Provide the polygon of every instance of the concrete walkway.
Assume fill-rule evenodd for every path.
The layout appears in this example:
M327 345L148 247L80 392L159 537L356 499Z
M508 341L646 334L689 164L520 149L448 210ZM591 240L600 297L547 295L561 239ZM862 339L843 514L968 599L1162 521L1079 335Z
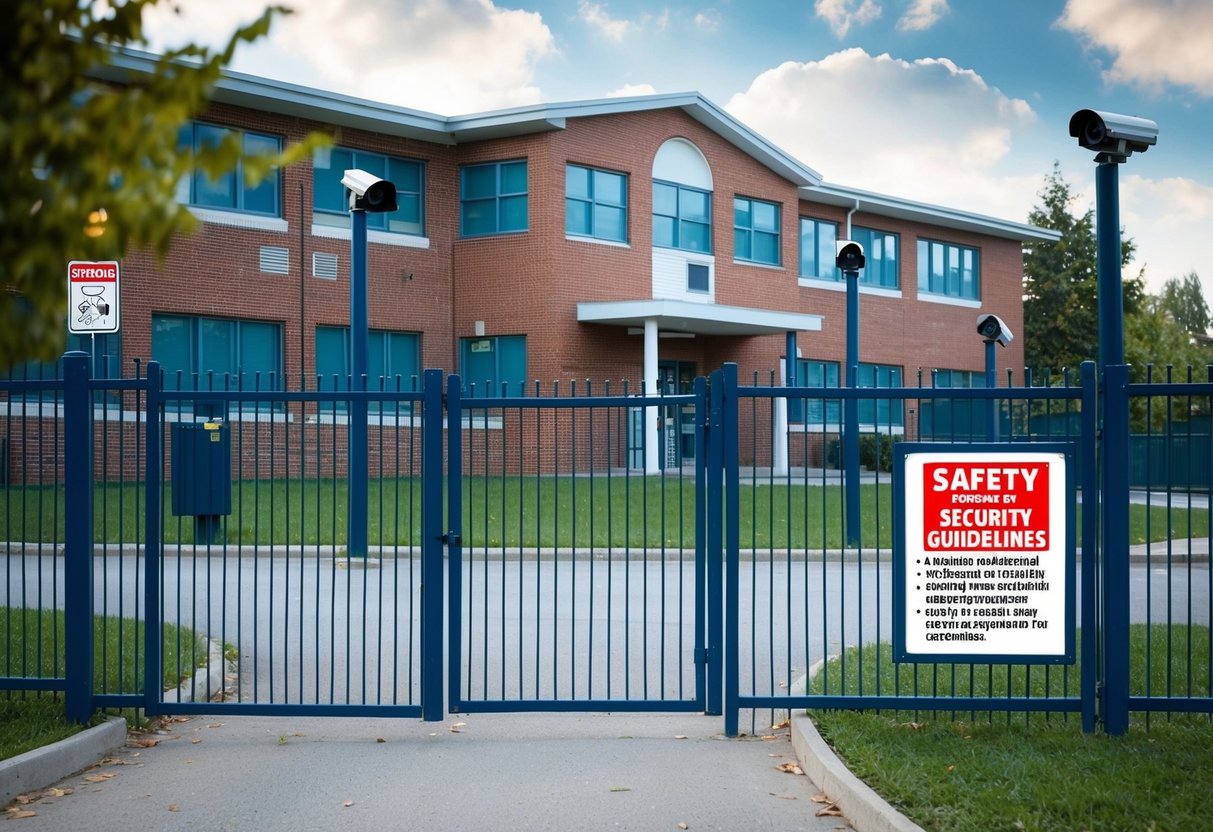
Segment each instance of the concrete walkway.
M63 780L32 802L16 807L36 814L20 821L24 830L257 830L261 832L346 829L491 830L805 830L823 832L853 828L809 778L801 774L788 725L761 737L723 738L720 718L697 715L501 715L453 716L438 724L407 720L240 717L180 719L169 723L150 748L129 744L99 765ZM915 828L873 822L865 816L865 829Z

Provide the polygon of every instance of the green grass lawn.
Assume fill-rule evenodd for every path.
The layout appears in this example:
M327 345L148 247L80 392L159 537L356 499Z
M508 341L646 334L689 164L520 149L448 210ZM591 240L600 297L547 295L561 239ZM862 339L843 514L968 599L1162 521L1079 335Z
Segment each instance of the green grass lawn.
M463 541L465 546L658 546L690 548L696 544L694 478L674 474L666 476L536 477L465 477L463 492ZM226 542L235 545L344 545L348 494L345 480L285 480L233 482L232 513L226 517ZM843 490L835 485L742 483L740 490L740 545L744 548L839 548L843 546ZM368 490L368 539L371 545L415 545L420 542L421 484L417 478L371 480ZM61 542L64 519L61 489L28 486L0 491L0 537L9 541ZM143 539L143 491L136 485L97 485L94 536L97 542L128 543ZM1131 543L1209 536L1208 509L1131 505L1129 509ZM892 547L892 490L888 483L861 487L861 544L866 547ZM193 542L193 517L173 517L167 483L163 494L165 543Z
M64 621L62 612L0 607L0 673L12 676L41 677L62 677L64 673ZM65 720L62 693L0 692L0 759L4 759L67 737L89 726L70 723ZM94 620L94 689L98 692L138 692L142 690L143 648L143 626L135 620L96 616ZM192 632L166 623L164 631L164 676L160 683L166 688L177 686L182 674L207 655L204 642ZM100 721L104 716L98 714L90 725Z
M1208 801L1213 789L1213 725L1208 716L1135 715L1128 736L1085 735L1077 716L955 712L884 712L812 711L814 723L850 769L907 816L931 832L1097 830L1192 830L1213 828ZM1176 696L1209 696L1210 629L1174 627L1169 641L1163 626L1134 625L1131 629L1131 691L1135 694L1172 692ZM1077 672L1045 674L1038 670L1009 679L1004 672L987 673L985 666L971 673L968 665L893 666L890 651L868 648L862 660L854 652L845 676L852 690L862 667L871 681L880 663L887 686L903 685L916 678L936 684L939 695L997 696L1006 694L1065 695L1063 678L1077 686ZM844 672L836 659L835 684L843 685Z

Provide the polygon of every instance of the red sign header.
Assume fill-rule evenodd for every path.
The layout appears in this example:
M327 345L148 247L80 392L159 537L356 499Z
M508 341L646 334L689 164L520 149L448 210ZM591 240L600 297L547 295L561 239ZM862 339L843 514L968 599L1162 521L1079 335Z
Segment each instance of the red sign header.
M118 280L119 270L118 263L114 261L86 262L81 261L74 261L69 264L69 281L76 282L114 282Z
M928 462L923 466L924 551L1041 551L1049 548L1049 463L1027 461L1007 463L953 462Z

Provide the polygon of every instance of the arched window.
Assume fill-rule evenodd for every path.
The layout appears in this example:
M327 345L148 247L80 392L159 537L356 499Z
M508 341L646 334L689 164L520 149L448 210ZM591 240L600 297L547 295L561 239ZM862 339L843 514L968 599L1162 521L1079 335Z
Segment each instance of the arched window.
M666 141L657 152L653 166L653 245L711 254L711 200L713 186L711 172L704 156L695 145L684 139L677 138Z

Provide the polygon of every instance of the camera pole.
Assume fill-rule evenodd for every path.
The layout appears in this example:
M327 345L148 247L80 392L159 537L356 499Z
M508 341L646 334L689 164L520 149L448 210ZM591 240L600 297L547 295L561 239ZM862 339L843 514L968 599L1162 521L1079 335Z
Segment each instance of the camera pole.
M860 541L860 476L858 399L851 397L844 401L844 438L845 531L848 546L857 547ZM853 390L858 387L859 327L858 270L850 269L843 272L846 280L847 296L846 379L847 387Z

